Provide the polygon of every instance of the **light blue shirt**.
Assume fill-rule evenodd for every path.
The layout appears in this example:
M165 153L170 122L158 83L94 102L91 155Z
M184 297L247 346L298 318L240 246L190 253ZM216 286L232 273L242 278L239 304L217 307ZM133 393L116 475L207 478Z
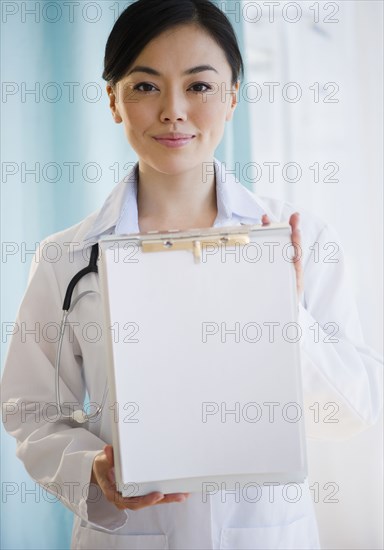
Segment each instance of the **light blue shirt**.
M249 191L238 181L231 172L226 170L225 164L214 159L214 165L218 213L213 226L218 227L227 225L256 224L261 223L262 214L268 214L271 221L276 220L274 216L263 202ZM91 227L84 236L85 245L90 241L94 242L101 236L107 234L115 234L119 235L133 233L139 233L137 194L137 188L138 162L117 186L113 190L106 200Z

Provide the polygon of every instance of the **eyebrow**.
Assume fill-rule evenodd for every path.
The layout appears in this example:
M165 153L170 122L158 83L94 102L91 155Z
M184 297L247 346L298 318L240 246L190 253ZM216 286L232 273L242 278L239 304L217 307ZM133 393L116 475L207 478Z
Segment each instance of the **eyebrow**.
M138 65L134 67L128 72L126 76L128 76L133 73L138 72L143 72L152 75L157 76L161 76L161 73L150 67ZM216 69L210 65L201 65L190 68L183 72L183 75L189 75L199 73L205 71L213 71L217 73Z

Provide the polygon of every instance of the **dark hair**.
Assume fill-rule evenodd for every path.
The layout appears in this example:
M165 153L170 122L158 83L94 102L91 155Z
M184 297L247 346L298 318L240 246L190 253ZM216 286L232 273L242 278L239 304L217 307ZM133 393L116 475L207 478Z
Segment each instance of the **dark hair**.
M166 30L178 25L194 23L206 30L209 34L223 50L232 71L232 85L243 75L243 63L236 36L232 26L225 14L211 0L138 0L127 7L118 18L108 38L105 52L103 78L113 86L121 79L146 45L153 39Z

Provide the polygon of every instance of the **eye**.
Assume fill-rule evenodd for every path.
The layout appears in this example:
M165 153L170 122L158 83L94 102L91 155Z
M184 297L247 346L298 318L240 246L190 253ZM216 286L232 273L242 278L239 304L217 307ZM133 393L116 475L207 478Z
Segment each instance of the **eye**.
M158 90L157 89L155 86L147 82L142 82L137 84L132 88L136 91L147 93L154 91Z
M209 84L202 82L192 84L189 89L197 93L203 93L208 91L212 89L212 85L211 87Z

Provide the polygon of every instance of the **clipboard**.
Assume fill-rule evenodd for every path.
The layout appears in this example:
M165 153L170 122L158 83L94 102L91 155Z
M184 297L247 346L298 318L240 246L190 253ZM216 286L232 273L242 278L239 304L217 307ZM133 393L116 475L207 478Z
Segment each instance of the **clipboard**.
M105 237L100 243L100 273L110 398L113 404L112 432L117 488L125 496L142 495L154 491L166 493L202 491L209 484L222 489L237 483L243 486L249 484L303 482L307 472L303 405L300 366L300 348L301 330L297 321L298 307L290 225L274 224L268 226L250 225Z

